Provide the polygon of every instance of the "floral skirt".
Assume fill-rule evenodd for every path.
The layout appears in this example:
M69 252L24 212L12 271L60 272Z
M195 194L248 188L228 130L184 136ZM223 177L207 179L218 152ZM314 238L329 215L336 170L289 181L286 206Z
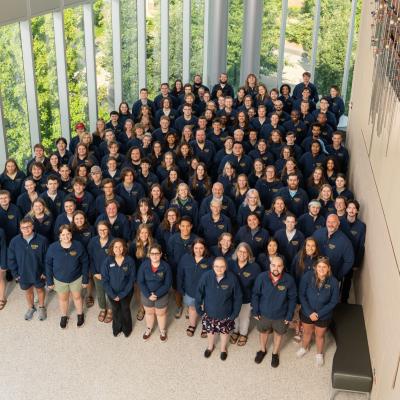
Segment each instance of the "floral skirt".
M224 334L228 334L234 329L235 325L234 321L228 318L222 319L211 318L205 314L204 313L202 320L202 324L203 330L204 330L208 333L216 334L217 333Z

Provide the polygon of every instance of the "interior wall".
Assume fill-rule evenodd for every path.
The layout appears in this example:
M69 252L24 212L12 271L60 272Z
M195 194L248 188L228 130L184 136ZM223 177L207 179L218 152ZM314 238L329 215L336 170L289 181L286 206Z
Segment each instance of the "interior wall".
M347 141L351 154L350 180L361 206L360 217L367 225L366 249L364 265L356 279L356 291L357 301L363 304L372 364L375 377L372 398L382 400L398 400L400 396L400 375L398 368L400 353L400 320L399 316L400 298L400 274L398 261L400 257L400 217L399 208L396 202L400 195L400 179L397 172L398 160L400 153L400 103L397 104L397 112L391 133L387 127L379 138L375 132L369 118L371 101L374 57L371 47L371 27L374 2L366 0L363 4L359 43L355 67L351 100Z

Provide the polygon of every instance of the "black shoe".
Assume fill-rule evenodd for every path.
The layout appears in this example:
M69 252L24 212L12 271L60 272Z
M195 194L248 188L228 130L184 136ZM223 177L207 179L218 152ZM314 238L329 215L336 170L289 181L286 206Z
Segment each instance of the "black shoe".
M258 351L256 354L255 361L254 359L255 363L260 364L263 360L267 353L265 350L265 352L263 351Z
M127 339L131 334L131 332L127 333L124 332L124 335Z
M204 357L207 358L209 358L211 355L214 349L214 346L212 350L211 348L211 350L207 348L204 353Z
M228 355L226 351L222 352L220 354L220 358L223 362L224 361L227 359Z
M279 354L272 354L271 367L276 368L279 366Z
M69 318L68 316L62 316L60 322L60 326L63 330L64 329L68 326L67 325Z
M84 314L82 313L83 314L78 314L77 317L77 327L79 328L83 326L84 324Z
M113 332L113 336L116 337L117 337L123 332L120 331L118 332Z
M14 279L10 270L6 270L6 281L9 282L13 281L13 279Z

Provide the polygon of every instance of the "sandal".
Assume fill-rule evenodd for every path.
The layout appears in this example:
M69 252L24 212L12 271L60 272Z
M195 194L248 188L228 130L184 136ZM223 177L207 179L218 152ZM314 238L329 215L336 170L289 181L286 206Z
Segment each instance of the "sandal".
M86 306L89 308L93 306L94 306L94 298L91 296L87 296L86 299Z
M202 338L207 338L207 331L203 329L202 330L200 336Z
M238 346L245 346L247 342L247 336L245 335L240 335L238 340L237 343Z
M101 310L99 313L98 317L98 321L100 322L104 322L106 316L106 312L105 310Z
M196 329L196 327L194 326L188 326L188 328L186 330L187 336L191 337L193 336Z
M230 339L230 343L232 344L236 344L237 341L239 337L239 334L234 332L234 333L231 334Z
M113 318L112 310L108 309L110 310L107 310L106 316L104 321L105 323L109 323L112 322Z
M3 310L7 302L7 301L5 298L4 300L0 300L0 310Z
M145 310L144 310L143 306L141 306L138 311L136 317L136 318L138 321L142 321L143 319L145 314Z

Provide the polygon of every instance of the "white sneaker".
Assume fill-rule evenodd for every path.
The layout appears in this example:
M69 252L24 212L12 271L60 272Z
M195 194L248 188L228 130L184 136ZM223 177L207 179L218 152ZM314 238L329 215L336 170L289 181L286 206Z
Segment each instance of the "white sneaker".
M297 358L302 358L308 351L308 350L302 347L300 347L298 351L296 353Z
M324 358L323 354L319 354L321 353L317 354L316 355L316 364L318 367L322 367L324 364Z

